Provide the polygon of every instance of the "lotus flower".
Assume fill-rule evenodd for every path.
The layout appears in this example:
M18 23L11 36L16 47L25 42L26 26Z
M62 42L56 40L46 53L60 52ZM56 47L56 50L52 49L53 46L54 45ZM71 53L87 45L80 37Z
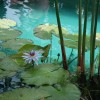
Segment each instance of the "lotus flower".
M43 50L38 50L36 51L32 50L31 52L27 53L22 53L25 54L21 57L23 57L23 60L24 58L26 63L32 63L30 62L34 63L34 61L37 66L38 64L39 58L41 58L43 53L44 53Z

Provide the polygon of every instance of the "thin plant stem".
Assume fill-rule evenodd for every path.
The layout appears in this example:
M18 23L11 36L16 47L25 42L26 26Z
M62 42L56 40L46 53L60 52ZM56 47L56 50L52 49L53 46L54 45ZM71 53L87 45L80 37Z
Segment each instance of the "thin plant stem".
M82 0L78 0L79 5L78 3L79 7L79 29L78 42L78 66L81 66L81 57L82 45Z
M100 47L99 49L99 59L98 63L99 61L98 66L98 77L100 80Z
M83 35L82 48L82 68L81 70L84 74L85 72L85 51L86 39L86 33L87 23L87 19L88 7L88 0L86 0L85 3L86 7L85 8L85 14L84 18L85 16L84 20L84 24Z
M52 35L51 33L50 44L51 42L50 54L50 62L51 64L52 56Z
M92 45L93 39L94 28L94 24L95 20L94 22L95 16L95 10L96 6L95 8L96 2L96 0L92 0L92 4L93 8L92 11L92 15L91 26L90 39L90 73L92 73L93 67L94 66L91 66L93 61L92 52L92 47L93 43Z
M97 24L98 17L99 5L99 0L96 0L96 7L95 20L94 31L93 36L93 40L92 45L93 43L92 48L92 60L91 71L90 76L92 77L94 74L94 61L95 49L95 42L96 40L95 41L96 37Z
M58 0L55 0L55 3L56 15L58 27L60 40L61 46L62 56L63 64L63 68L66 70L68 70L67 60L66 55L64 44L64 41L62 31L60 19L59 12L58 4Z
M72 48L68 61L69 63L73 54L73 49Z

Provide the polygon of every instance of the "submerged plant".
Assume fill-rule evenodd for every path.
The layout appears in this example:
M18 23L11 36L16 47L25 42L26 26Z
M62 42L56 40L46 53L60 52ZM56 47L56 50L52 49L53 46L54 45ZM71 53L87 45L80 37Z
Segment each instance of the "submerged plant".
M41 58L43 53L44 53L43 50L39 50L35 51L33 50L28 53L22 53L25 54L21 57L23 57L23 60L24 58L26 63L31 63L31 61L34 66L34 61L36 65L38 65L39 58Z

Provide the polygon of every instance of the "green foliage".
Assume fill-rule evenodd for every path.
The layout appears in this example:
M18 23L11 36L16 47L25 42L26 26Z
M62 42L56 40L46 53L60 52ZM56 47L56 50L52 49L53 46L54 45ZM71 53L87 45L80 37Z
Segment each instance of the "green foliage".
M13 29L1 29L0 27L0 40L5 41L10 39L14 39L18 37L21 33L21 31Z
M38 86L47 84L50 85L51 85L62 82L62 80L66 80L67 75L66 71L61 68L59 68L60 66L59 65L51 64L40 64L42 65L35 66L35 67L21 73L21 78L22 78L24 83L29 84L33 84Z

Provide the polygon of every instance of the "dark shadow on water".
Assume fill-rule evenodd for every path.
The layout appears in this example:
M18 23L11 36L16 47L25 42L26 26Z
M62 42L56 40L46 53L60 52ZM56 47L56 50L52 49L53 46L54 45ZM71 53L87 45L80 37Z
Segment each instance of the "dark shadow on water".
M6 14L6 10L7 11L5 7L5 2L2 0L0 0L0 18L4 18Z

